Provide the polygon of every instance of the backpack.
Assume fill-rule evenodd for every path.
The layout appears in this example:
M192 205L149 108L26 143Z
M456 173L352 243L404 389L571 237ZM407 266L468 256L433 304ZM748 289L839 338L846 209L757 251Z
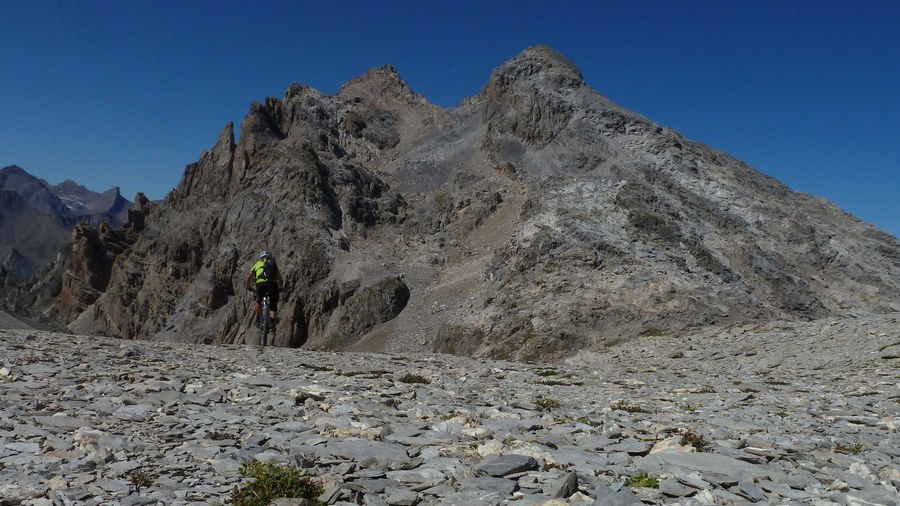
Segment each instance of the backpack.
M278 277L278 268L275 259L271 257L267 257L264 259L264 263L262 267L262 273L259 279L266 281L277 281Z

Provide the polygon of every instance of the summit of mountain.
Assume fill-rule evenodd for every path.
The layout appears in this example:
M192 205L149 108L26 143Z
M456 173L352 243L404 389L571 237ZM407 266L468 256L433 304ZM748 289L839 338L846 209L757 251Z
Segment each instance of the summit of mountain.
M252 343L257 338L249 324L253 297L242 289L246 273L261 248L274 251L287 282L275 344L333 350L432 351L523 360L549 360L645 335L678 334L700 326L900 311L900 242L825 201L796 192L734 158L618 106L589 87L575 64L547 46L534 46L497 68L479 93L448 110L428 103L389 66L372 69L329 96L304 85L291 85L283 97L251 104L236 141L232 123L225 126L210 150L186 168L180 184L160 203L145 203L131 213L125 233L79 229L53 313L77 333L205 343ZM94 262L98 254L114 261Z
M133 204L121 195L119 187L115 186L103 192L94 192L75 182L68 179L57 185L50 186L50 188L69 209L71 213L77 216L96 215L110 218L110 225L119 226L127 219L127 211Z

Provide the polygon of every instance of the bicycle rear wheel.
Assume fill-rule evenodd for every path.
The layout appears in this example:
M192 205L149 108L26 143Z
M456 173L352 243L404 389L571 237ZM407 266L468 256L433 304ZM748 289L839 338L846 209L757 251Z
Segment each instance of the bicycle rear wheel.
M271 321L269 311L269 297L265 296L262 302L260 322L261 324L261 332L260 343L264 348L267 344L267 338L271 325Z

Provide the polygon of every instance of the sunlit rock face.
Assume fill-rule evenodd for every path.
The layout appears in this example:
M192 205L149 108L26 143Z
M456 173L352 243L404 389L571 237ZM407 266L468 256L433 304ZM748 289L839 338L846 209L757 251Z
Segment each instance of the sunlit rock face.
M204 343L244 343L257 339L249 323L252 297L243 287L246 273L262 247L274 252L286 280L275 345L335 350L437 351L483 357L546 361L646 335L675 334L700 326L900 311L900 245L895 238L845 213L827 201L793 191L735 159L614 104L587 85L574 64L548 47L537 45L495 69L481 92L449 110L430 104L407 85L391 66L373 69L329 96L303 85L292 85L282 98L251 104L236 141L234 125L226 125L210 150L186 168L180 184L160 203L147 204L125 239L99 240L110 262L92 264L106 272L102 289L89 282L68 286L59 316L74 331L132 338ZM74 256L66 276L91 268ZM87 230L75 238L89 245Z

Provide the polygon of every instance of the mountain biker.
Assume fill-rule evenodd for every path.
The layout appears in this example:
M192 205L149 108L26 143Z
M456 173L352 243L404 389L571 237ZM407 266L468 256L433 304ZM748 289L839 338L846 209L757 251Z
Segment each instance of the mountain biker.
M246 286L248 290L254 290L255 286L256 299L254 310L257 325L260 324L261 303L264 295L268 295L270 300L269 313L270 318L273 323L278 323L277 310L277 306L279 298L280 288L283 284L283 278L278 268L273 255L268 250L264 249L260 253L258 261L254 263L246 279Z

